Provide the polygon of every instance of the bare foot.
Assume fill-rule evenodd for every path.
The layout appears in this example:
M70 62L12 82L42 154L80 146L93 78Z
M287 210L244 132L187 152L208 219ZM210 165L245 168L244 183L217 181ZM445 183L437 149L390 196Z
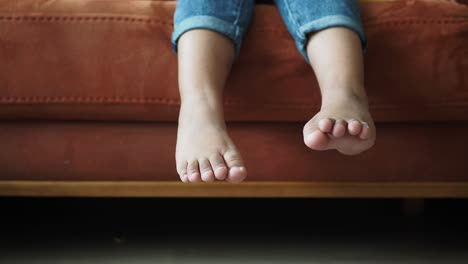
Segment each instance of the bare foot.
M222 116L222 110L213 108L204 102L192 100L193 101L184 101L181 107L179 118L176 152L176 158L177 170L183 182L212 182L216 180L224 180L230 182L240 182L246 178L247 172L240 155L238 151L227 133L225 123Z
M329 96L325 98L320 111L305 125L303 131L305 144L310 148L316 150L324 150L335 149L341 153L348 155L353 155L358 154L372 147L374 144L376 136L376 129L373 121L368 109L367 99L363 96L358 96L354 94L345 95L342 94L338 95Z

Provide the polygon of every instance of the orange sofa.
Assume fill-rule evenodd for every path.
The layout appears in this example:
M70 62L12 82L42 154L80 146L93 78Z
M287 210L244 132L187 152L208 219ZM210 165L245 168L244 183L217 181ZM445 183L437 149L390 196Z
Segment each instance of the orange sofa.
M361 1L363 18L369 42L366 58L366 82L371 108L378 130L376 145L370 150L358 156L345 156L333 151L319 152L305 148L302 139L302 126L320 107L320 95L314 75L297 51L275 7L267 5L257 5L255 17L225 91L225 105L229 131L244 157L249 171L249 177L245 183L181 184L176 173L174 155L179 104L176 57L171 48L170 39L175 1L127 0L21 0L23 1L0 1L0 196L89 196L124 197L468 197L468 1L433 0L395 1Z

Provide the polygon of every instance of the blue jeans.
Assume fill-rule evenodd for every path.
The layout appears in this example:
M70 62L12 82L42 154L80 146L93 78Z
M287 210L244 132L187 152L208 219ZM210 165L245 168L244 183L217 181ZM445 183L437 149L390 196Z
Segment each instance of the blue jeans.
M308 63L308 58L306 49L309 34L333 27L345 27L355 32L361 40L364 50L366 45L366 37L361 23L359 6L357 0L274 0L288 29L295 41L297 47L299 51ZM172 37L173 48L177 53L177 42L181 35L190 30L195 29L208 29L219 33L227 37L233 41L235 47L236 55L239 53L243 37L250 23L254 12L255 0L178 0L174 21L174 31Z

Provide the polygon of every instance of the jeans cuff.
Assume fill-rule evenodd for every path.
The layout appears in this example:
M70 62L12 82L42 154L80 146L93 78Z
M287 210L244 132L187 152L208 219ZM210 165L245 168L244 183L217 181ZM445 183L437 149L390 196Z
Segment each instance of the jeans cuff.
M214 31L223 35L227 37L232 40L235 47L236 57L239 53L240 47L239 32L240 30L238 26L227 22L221 19L211 16L193 16L182 21L176 25L175 24L175 29L172 35L172 46L174 51L177 52L177 44L180 37L186 32L195 29L205 29Z
M363 54L366 50L367 46L367 40L362 26L360 22L350 17L346 16L339 15L327 16L317 20L315 20L300 27L300 31L302 35L299 40L296 44L302 55L310 65L306 49L307 41L307 34L317 32L328 28L335 27L344 27L349 29L355 32L360 38L363 50Z

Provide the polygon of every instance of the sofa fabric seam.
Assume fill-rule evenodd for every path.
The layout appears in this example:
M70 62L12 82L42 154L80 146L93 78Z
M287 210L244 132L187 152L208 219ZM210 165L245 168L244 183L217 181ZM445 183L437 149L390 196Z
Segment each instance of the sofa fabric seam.
M170 26L173 26L173 23L152 18L139 18L128 16L96 16L92 15L84 16L53 16L55 15L48 16L26 15L19 16L11 15L0 15L0 22L47 22L51 23L58 22L114 22L133 23L158 24ZM432 18L426 19L397 19L399 20L391 19L388 21L371 21L373 20L363 21L364 26L370 26L387 25L394 26L410 24L455 24L468 22L468 18L461 18L457 16L452 17L448 16L443 18L437 19ZM278 30L274 28L270 28L273 30ZM268 28L261 28L264 30Z

